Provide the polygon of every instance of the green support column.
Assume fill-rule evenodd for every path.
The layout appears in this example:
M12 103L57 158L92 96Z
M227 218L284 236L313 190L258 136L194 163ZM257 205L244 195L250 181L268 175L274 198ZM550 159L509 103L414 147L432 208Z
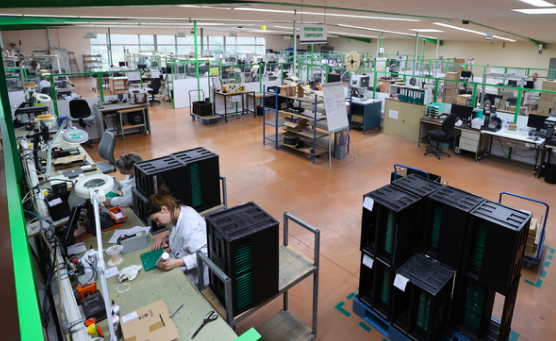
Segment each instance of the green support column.
M195 74L197 81L197 89L200 89L199 68L199 62L198 45L197 24L195 19L194 21L194 36L195 56ZM197 96L198 100L203 100L201 99L200 98L200 92L199 90ZM190 110L192 110L191 107Z
M415 38L415 39L414 58L412 71L412 75L415 75L416 68L416 64L417 58L418 48L419 34L417 31Z
M109 27L108 30L107 39L108 47L107 45L108 50L109 66L113 65L112 49L111 40L111 31Z

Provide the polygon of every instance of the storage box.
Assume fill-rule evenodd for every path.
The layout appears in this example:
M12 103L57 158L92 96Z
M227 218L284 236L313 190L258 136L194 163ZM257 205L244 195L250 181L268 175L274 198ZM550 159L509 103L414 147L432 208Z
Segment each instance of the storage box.
M556 91L556 81L552 81L544 80L542 84L542 90Z
M121 331L124 340L143 341L149 341L153 340L162 341L178 340L179 335L176 327L169 315L167 307L163 300L159 300L154 302L120 318Z
M280 95L285 96L295 96L296 94L296 87L294 86L280 86Z
M452 80L460 80L460 72L446 72L445 77L445 79Z
M465 94L463 95L458 95L456 100L456 104L464 106L467 106L471 99L471 95L469 94Z
M193 102L193 114L195 114L201 116L209 116L213 114L212 108L213 108L211 103L207 101L195 101L197 102Z

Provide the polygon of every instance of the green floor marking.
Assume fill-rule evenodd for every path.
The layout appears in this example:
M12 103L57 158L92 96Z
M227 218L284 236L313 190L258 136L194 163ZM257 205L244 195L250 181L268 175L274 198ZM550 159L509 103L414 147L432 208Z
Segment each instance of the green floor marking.
M334 307L338 310L343 314L348 317L352 314L344 309L343 310L344 303L345 302L341 301Z
M363 322L359 322L359 326L361 326L365 331L369 332L373 329L372 328Z
M551 248L547 246L542 246L547 249L548 249L551 254L554 254L555 253L555 249L553 248Z
M544 278L546 275L546 271L544 270L542 271L541 272L540 277Z
M542 279L537 279L537 281L538 282L534 283L528 280L525 280L525 282L534 286L538 288L541 288L543 281Z
M510 334L509 341L514 341L518 340L519 336L519 334L512 330L511 329Z
M554 259L553 258L553 255L549 255L546 257L550 260Z
M355 295L355 293L350 293L347 297L348 300L351 300Z
M548 268L550 266L550 262L549 261L545 261L544 266L544 267Z

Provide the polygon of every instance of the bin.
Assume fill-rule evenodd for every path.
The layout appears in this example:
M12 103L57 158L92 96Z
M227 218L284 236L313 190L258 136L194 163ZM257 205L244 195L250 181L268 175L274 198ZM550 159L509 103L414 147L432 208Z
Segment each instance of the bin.
M545 182L552 184L556 184L556 164L545 163L544 165L543 163L543 172L545 180Z

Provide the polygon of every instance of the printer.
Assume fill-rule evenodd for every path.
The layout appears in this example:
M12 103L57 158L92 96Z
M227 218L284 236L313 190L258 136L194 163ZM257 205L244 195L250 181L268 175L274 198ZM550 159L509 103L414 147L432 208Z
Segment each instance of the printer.
M147 101L147 93L142 89L130 89L129 91L128 89L128 94L129 100L131 104L139 104L146 103Z

